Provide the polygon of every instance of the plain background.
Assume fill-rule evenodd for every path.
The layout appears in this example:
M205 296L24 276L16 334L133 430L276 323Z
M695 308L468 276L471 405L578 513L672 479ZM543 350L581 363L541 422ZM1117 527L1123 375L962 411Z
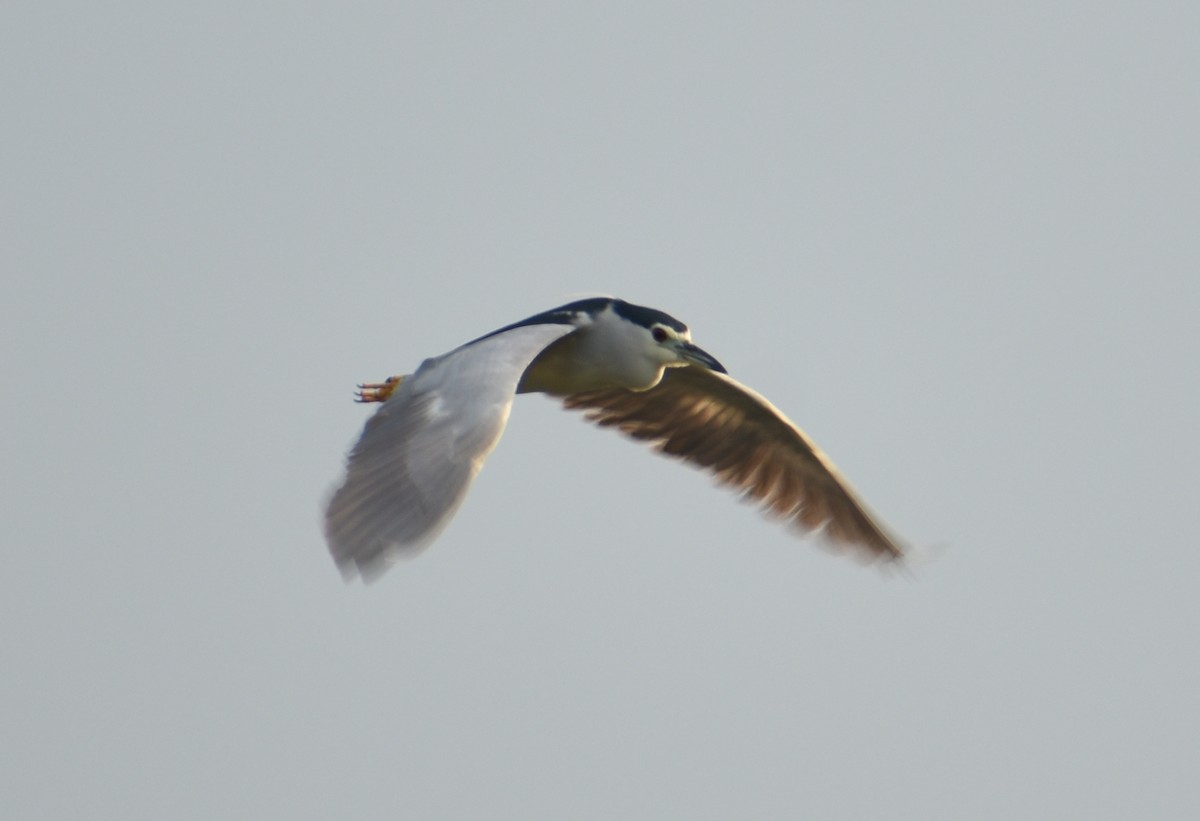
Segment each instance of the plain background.
M0 12L3 379L0 814L6 818L465 818L1180 819L1200 816L1197 484L1200 132L1197 3L41 3L6 2ZM586 424L541 397L519 397L506 435L457 519L432 549L370 586L343 583L323 547L319 510L368 411L350 402L354 383L412 370L423 358L579 295L602 292L663 309L689 323L698 342L812 433L891 526L936 556L909 579L864 568L793 538L693 472Z

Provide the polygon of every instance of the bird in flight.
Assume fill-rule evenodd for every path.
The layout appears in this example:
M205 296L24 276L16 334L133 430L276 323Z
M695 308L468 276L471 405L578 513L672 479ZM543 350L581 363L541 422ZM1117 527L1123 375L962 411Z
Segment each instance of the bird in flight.
M872 515L832 462L801 429L759 394L732 379L716 359L692 343L688 326L664 312L601 296L577 301L508 325L422 363L412 375L359 385L358 401L379 404L348 456L344 479L330 497L325 514L325 533L331 554L345 578L375 579L397 558L413 554L431 543L450 521L504 430L515 394L541 392L560 399L566 408L583 411L588 420L649 444L662 453L705 469L720 483L803 533L819 532L833 546L855 549L866 560L897 560L906 547Z

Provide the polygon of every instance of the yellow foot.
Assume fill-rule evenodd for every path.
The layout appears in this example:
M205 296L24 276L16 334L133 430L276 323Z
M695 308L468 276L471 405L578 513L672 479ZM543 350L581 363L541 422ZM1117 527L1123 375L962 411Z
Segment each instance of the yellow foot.
M356 402L363 403L383 402L388 399L404 380L406 376L393 376L380 383L365 383L357 385Z

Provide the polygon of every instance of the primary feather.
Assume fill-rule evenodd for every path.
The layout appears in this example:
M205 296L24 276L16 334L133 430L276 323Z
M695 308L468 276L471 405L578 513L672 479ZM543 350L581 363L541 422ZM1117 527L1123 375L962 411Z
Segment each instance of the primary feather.
M863 548L869 558L898 558L904 553L901 543L876 522L845 478L809 437L762 396L725 375L699 367L669 368L657 386L645 392L611 388L564 397L564 407L586 411L586 419L652 445L659 451L707 470L716 480L760 504L767 511L806 532L821 530L838 546Z

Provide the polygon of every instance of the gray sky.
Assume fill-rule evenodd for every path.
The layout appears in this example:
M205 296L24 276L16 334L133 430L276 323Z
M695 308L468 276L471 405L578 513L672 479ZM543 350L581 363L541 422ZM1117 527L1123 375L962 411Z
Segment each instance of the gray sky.
M910 819L1193 818L1200 815L1197 494L1200 143L1196 3L816 4L205 4L11 2L0 11L2 366L6 389L0 501L8 564L0 579L0 816L7 818L733 818ZM368 587L343 584L323 546L318 511L367 412L350 401L353 383L392 375L489 330L594 291L665 309L691 325L696 341L811 432L894 529L941 552L910 581L862 568L791 537L692 472L588 425L541 397L519 397L506 435L455 522L432 549Z

